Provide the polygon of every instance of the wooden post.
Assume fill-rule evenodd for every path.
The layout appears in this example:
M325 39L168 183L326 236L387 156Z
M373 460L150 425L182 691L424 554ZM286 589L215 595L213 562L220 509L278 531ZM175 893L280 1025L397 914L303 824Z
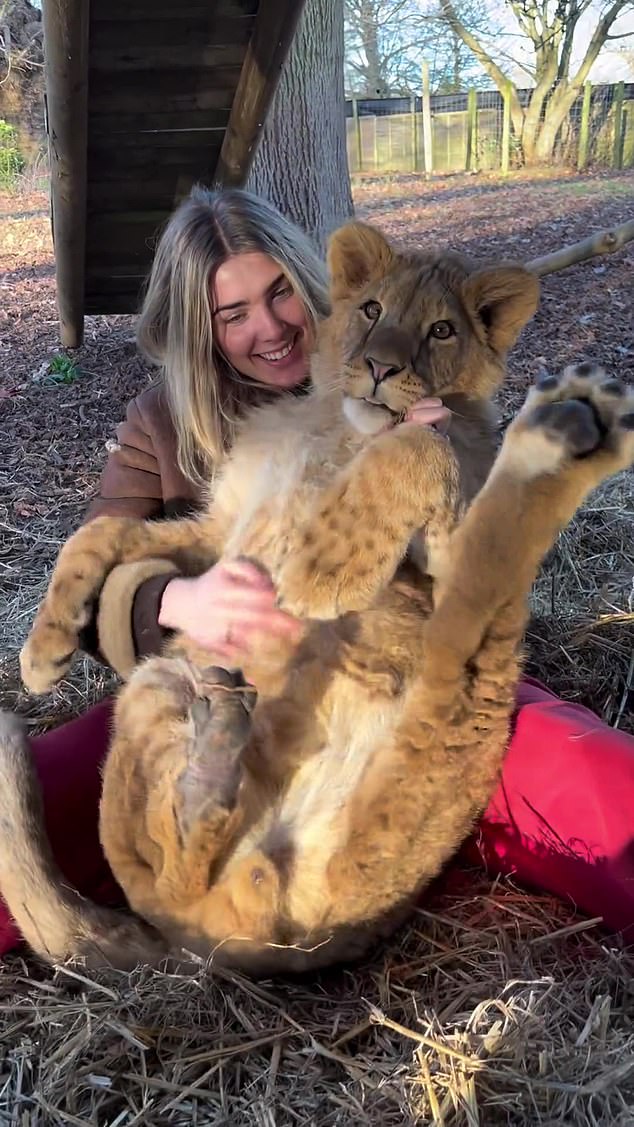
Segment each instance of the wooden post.
M51 206L56 272L56 288L61 341L64 348L77 348L83 340L86 225L87 115L89 19L89 0L43 0L42 11L45 51L48 138L51 178Z
M363 157L362 140L360 120L358 110L358 100L356 96L352 96L352 108L355 138L355 142L357 158L357 171L362 173L363 167Z
M416 109L416 100L415 95L412 95L410 101L411 127L411 151L412 171L416 172L418 168L418 143L417 132Z
M478 111L477 102L477 92L474 88L468 90L467 123L467 140L465 165L466 171L475 173L478 169L477 150L477 115Z
M510 149L511 127L511 83L508 79L504 86L503 101L503 116L502 139L501 166L501 171L503 175L508 175L510 166Z
M421 70L422 72L422 101L423 123L424 155L424 166L426 178L430 178L433 172L433 146L432 133L431 100L429 64L423 61Z
M584 90L580 124L579 141L577 165L578 170L581 171L587 166L589 155L590 124L592 89L592 83L588 80L584 85Z
M620 169L622 165L623 145L623 124L624 82L622 81L616 84L614 95L613 109L614 115L614 138L613 143L612 166L615 169Z
M254 157L268 111L276 91L284 63L306 0L260 0L256 19L236 90L215 173L215 182L222 186L242 186L246 180Z

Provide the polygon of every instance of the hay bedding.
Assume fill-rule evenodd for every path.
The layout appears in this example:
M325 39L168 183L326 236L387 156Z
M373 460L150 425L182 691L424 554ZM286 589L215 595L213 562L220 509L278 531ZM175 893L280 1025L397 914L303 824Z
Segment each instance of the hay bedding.
M488 881L484 875L455 873L423 905L410 926L370 962L299 982L254 983L214 973L182 980L147 971L84 977L80 966L49 974L16 954L0 970L0 1124L204 1124L305 1125L434 1123L470 1127L502 1124L629 1125L634 1122L633 958L595 924L574 915L573 907ZM55 384L45 373L58 344L46 195L39 190L0 198L0 518L0 704L23 712L36 732L70 717L113 687L111 678L86 660L49 699L28 702L20 690L15 659L60 544L78 522L99 474L116 421L149 374L132 345L129 318L90 318L72 382ZM551 554L536 589L529 639L531 667L568 698L586 702L611 723L634 732L632 702L633 476L623 475L595 496ZM501 185L485 178L456 178L427 185L410 176L356 183L357 213L374 221L395 239L417 244L452 243L475 252L530 258L632 215L634 176L583 177L556 174L535 181L518 175ZM545 278L541 310L512 358L510 379L501 397L502 417L509 418L540 366L558 367L583 354L634 380L634 313L630 297L634 249Z

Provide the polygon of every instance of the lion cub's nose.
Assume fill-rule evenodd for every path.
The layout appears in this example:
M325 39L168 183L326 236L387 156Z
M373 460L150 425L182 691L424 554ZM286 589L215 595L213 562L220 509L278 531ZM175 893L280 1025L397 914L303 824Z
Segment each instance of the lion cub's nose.
M392 365L378 360L371 357L367 357L367 362L376 387L385 380L397 374L403 370L403 365Z

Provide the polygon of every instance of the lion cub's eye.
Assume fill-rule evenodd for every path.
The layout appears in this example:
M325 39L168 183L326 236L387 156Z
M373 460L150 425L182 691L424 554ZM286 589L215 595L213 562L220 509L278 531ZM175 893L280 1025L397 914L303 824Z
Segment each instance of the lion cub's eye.
M442 320L432 324L430 331L430 335L437 339L444 340L448 339L455 334L454 326L448 321Z
M367 302L360 307L362 311L368 319L373 321L378 320L382 312L382 307L379 302L372 300Z

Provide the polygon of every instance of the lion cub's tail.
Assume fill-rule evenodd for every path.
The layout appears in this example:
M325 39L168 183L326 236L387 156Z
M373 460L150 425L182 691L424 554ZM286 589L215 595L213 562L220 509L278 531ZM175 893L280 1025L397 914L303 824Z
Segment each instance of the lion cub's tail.
M32 949L49 963L57 963L73 957L81 957L88 966L110 964L118 969L127 970L141 963L157 963L166 953L165 944L156 931L138 917L97 906L84 898L67 884L54 859L45 828L41 790L22 722L11 714L0 711L0 891L22 934Z

